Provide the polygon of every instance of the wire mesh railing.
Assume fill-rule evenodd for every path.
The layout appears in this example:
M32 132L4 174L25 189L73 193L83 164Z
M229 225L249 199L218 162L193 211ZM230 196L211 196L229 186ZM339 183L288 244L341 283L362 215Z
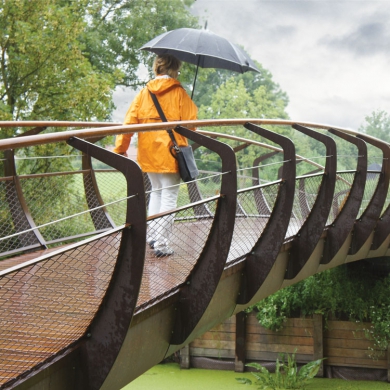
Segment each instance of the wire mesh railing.
M25 232L30 228L29 222L18 198L15 187L15 179L11 177L0 178L0 232L0 237L13 236L0 242L0 253L13 253L23 248L28 250L29 249L40 247L40 242L32 231Z
M13 269L0 272L0 341L1 347L0 362L0 385L16 379L22 374L29 371L39 363L57 354L83 337L97 310L106 292L117 258L121 234L120 229L96 238L77 246L26 264Z
M148 260L145 265L141 288L137 304L137 310L141 309L155 300L165 296L185 282L199 258L209 234L212 225L216 207L219 196L177 211L165 213L158 217L153 216L148 219L148 234L152 229L155 231L160 229L167 230L166 239L166 244L172 251L171 255L164 257L156 257L154 254L154 249L147 245L146 257ZM202 206L207 207L211 214L211 217L208 216L200 218L196 208Z
M239 191L237 197L237 202L240 206L242 211L236 218L234 229L232 242L227 261L228 264L242 258L251 251L263 232L269 220L270 216L269 210L272 210L277 197L278 189L279 191L280 182L272 184L252 187L248 189Z
M286 239L290 239L296 235L308 217L313 206L316 200L323 176L322 174L318 174L305 177L297 178L295 185L296 186L292 212L286 235Z
M374 194L378 184L380 177L380 172L369 171L367 174L367 177L363 196L357 219L360 219L362 215L366 209L372 198Z
M335 190L334 192L331 209L328 217L326 225L328 226L332 224L337 217L344 205L350 193L353 182L355 178L356 172L347 171L349 172L338 172L336 178Z
M36 175L29 177L19 177L22 189L26 202L29 206L29 210L33 219L37 225L42 225L49 221L60 220L67 216L76 214L88 209L87 192L83 187L83 173L76 172L71 174L58 173L55 175ZM47 244L60 241L64 238L87 234L94 234L96 230L91 218L90 212L77 217L70 221L67 220L39 229Z

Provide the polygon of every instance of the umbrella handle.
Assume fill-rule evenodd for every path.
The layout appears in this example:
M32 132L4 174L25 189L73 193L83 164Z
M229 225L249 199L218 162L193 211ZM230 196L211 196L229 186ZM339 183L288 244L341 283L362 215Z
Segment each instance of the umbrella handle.
M193 98L195 87L198 71L200 61L200 57L199 55L196 69L195 78L193 84L192 92L191 96L191 100L193 100Z

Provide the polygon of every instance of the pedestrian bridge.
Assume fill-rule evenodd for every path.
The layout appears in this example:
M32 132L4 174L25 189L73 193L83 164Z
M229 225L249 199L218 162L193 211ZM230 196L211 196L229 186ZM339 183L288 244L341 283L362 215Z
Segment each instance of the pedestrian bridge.
M327 269L349 262L389 255L390 229L389 187L390 149L388 144L374 138L345 129L310 123L257 119L233 119L124 126L113 123L55 122L0 122L2 129L17 128L18 136L0 140L0 260L0 389L120 389L144 372L222 321L284 287ZM201 174L196 181L180 185L178 208L164 214L147 216L146 208L150 193L149 183L135 162L96 145L117 133L151 131L173 127L191 141L197 157ZM147 222L153 220L157 223L173 213L175 221L172 232L174 255L157 259L146 243ZM186 128L197 127L199 131L193 132ZM376 169L368 169L374 161Z

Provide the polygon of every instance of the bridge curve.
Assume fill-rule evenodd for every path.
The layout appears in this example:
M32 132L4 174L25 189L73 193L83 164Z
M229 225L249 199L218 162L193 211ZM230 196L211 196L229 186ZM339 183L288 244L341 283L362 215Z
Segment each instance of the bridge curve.
M42 385L55 389L120 389L145 371L225 319L284 287L321 271L352 261L389 255L390 233L387 221L389 217L389 145L377 139L348 130L310 123L259 119L179 122L130 126L66 122L0 122L0 126L33 128L14 139L1 140L3 175L0 179L0 214L3 226L0 230L0 313L0 388L27 389ZM173 126L189 138L203 161L200 178L195 182L181 185L178 208L164 214L146 217L146 205L150 191L148 182L136 163L93 144L98 139L123 132L152 131ZM174 215L175 255L157 260L146 244L147 222L159 220ZM36 159L28 160L36 145L52 144L67 151L64 141L75 150L82 151L69 164L41 163ZM322 163L296 154L293 137L278 134L280 129L286 134L287 127L292 135L300 131L312 141L326 145ZM340 139L356 148L356 165L345 171L337 170L337 146ZM367 143L375 146L381 153L382 171L367 171ZM48 127L83 129L41 134ZM58 160L58 156L48 154L44 161ZM200 128L196 133L187 130L186 126ZM58 167L67 168L59 173Z

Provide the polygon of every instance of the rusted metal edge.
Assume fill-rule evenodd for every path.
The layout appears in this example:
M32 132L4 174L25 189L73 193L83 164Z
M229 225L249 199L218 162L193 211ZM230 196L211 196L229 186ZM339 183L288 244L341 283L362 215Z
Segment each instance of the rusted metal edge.
M336 144L334 140L328 136L299 125L295 124L293 128L324 144L326 148L326 158L325 170L318 194L310 213L292 242L292 246L289 252L289 256L285 278L290 279L295 278L306 263L316 246L323 232L332 204L336 178L337 156Z
M220 142L204 136L178 125L174 131L218 154L222 161L222 172L230 172L222 176L221 191L222 195L218 202L213 222L204 247L195 266L180 291L179 301L177 305L177 316L173 328L170 344L177 345L184 343L196 326L206 310L214 294L224 269L225 263L228 255L233 234L235 218L237 190L236 163L235 155L231 147Z
M378 148L382 151L383 155L382 169L379 178L375 191L369 203L359 219L355 224L353 231L351 246L349 252L350 255L356 254L362 247L367 240L379 221L386 198L389 187L390 177L390 168L389 164L390 156L390 149L389 145L383 142L373 139L362 134L358 134L357 137ZM388 227L381 224L377 230L383 229L381 235L384 236L384 232L388 231ZM381 242L380 236L377 236L376 242L376 246ZM387 211L385 221L389 219Z
M327 234L324 244L323 256L320 264L328 264L338 252L354 225L359 211L364 192L367 173L367 146L365 142L358 138L333 129L329 129L329 132L355 145L358 150L358 160L354 180L347 196L347 200L331 226L328 227Z
M390 203L386 209L384 213L380 216L375 228L375 231L371 249L375 250L379 248L390 234ZM384 166L386 163L386 170L390 172L390 166L389 168L390 160L385 158L383 161Z
M113 153L81 139L72 138L67 141L71 146L115 168L126 176L127 184L127 192L128 196L137 194L128 199L127 205L126 222L129 227L123 229L117 262L105 296L100 307L87 332L87 338L81 349L82 368L79 370L78 389L96 390L100 388L111 369L119 352L128 331L135 309L143 273L145 253L145 245L139 245L146 242L146 209L144 191L143 175L137 163L125 157Z
M281 146L284 154L283 173L276 200L271 215L263 232L249 254L247 255L243 272L243 279L237 303L242 304L248 303L255 295L268 275L276 259L284 240L285 235L288 227L293 206L295 187L296 166L295 159L295 147L292 141L288 138L250 123L248 123L244 126L249 130Z
M20 385L20 387L26 390L26 385L28 385L28 381L31 380L36 383L36 378L40 376L45 377L48 375L48 371L52 372L57 370L58 366L62 366L64 361L66 357L70 356L75 365L77 364L78 360L78 350L84 341L77 340L56 354L48 358L41 362L31 369L1 385L0 389L5 390L18 389ZM71 356L73 354L77 356Z

